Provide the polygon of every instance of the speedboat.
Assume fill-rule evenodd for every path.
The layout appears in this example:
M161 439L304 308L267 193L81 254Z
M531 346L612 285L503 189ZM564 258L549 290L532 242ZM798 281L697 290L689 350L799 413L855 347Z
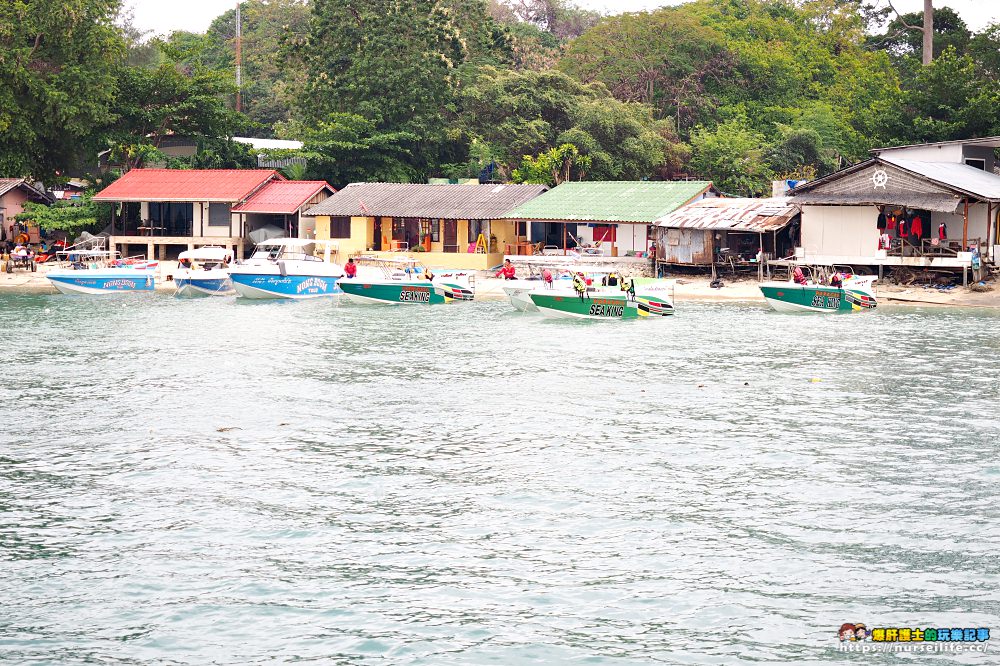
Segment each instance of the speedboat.
M370 257L359 257L354 261L358 266L358 273L355 277L342 279L339 285L350 301L372 304L415 305L425 305L474 300L475 291L474 276L460 271L446 271L435 274L414 259L386 259Z
M342 293L338 283L343 275L342 267L331 259L338 248L335 242L293 238L277 238L259 242L249 260L236 263L230 267L229 274L234 289L239 296L252 299L303 299L336 296ZM317 247L323 247L323 257L315 256Z
M178 270L174 275L177 296L202 296L231 295L235 293L228 269L232 256L227 248L215 246L205 246L180 253Z
M645 293L632 296L628 293L607 291L592 293L586 292L582 295L561 290L537 290L530 293L531 300L541 313L547 317L575 319L634 319L648 317L662 317L674 314L673 304L666 294Z
M828 279L818 276L810 267L802 267L804 283L798 283L791 277L786 281L772 281L761 283L760 288L765 299L772 309L781 312L855 312L877 308L877 303L873 288L877 276L855 274L852 268L836 266Z
M64 262L63 267L49 271L46 276L55 288L63 294L101 294L143 291L153 291L155 287L155 275L158 265L157 261L146 261L143 257L116 258L115 253L100 247L91 247L85 248L71 247L57 252L57 259Z

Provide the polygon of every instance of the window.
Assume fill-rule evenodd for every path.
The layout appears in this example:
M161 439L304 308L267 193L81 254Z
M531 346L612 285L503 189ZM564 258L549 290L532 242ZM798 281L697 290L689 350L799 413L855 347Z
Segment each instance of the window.
M229 227L231 222L230 205L226 203L209 203L208 226L215 227Z
M617 225L596 225L593 229L593 238L595 242L616 242L617 240L616 235Z
M351 237L351 217L330 217L330 239L345 239Z
M437 219L431 221L431 230L432 242L436 243L440 242L440 234L441 220Z
M527 237L527 222L522 221L520 222L516 222L516 233L515 231L517 237Z
M965 158L965 164L972 167L985 171L986 169L986 160L982 158Z

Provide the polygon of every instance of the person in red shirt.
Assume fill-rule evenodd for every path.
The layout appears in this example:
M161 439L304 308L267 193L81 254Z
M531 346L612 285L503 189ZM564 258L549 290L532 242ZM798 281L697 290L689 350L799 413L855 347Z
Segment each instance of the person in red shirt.
M807 285L807 280L801 267L796 266L793 273L793 280L796 284L803 285Z
M355 264L353 258L349 258L347 264L345 264L344 269L345 277L350 278L356 277L357 271L357 264Z
M511 280L516 279L516 270L510 259L506 259L502 268L495 275L495 277L502 277L507 280Z

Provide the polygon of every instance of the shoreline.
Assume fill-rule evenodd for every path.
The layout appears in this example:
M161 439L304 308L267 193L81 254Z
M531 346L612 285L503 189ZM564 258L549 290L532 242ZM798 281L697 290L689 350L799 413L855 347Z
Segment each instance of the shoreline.
M982 308L1000 308L1000 290L985 292L974 292L967 288L958 287L946 293L914 286L904 287L889 285L880 286L876 283L876 299L896 305L973 307ZM738 302L765 303L756 280L725 281L721 288L710 288L711 277L706 276L678 276L674 296L676 302ZM55 294L59 293L45 277L48 267L42 264L34 274L20 270L10 274L0 272L0 293L29 294ZM507 298L502 289L503 280L489 275L476 276L476 300L503 300ZM173 273L169 270L157 272L155 292L174 293L174 281L165 279Z

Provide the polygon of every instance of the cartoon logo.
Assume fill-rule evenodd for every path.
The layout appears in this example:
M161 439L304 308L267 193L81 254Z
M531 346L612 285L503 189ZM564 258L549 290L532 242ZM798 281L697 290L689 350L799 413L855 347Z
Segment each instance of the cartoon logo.
M869 634L865 624L861 623L844 623L840 628L838 632L839 638L841 642L852 641L865 641Z

